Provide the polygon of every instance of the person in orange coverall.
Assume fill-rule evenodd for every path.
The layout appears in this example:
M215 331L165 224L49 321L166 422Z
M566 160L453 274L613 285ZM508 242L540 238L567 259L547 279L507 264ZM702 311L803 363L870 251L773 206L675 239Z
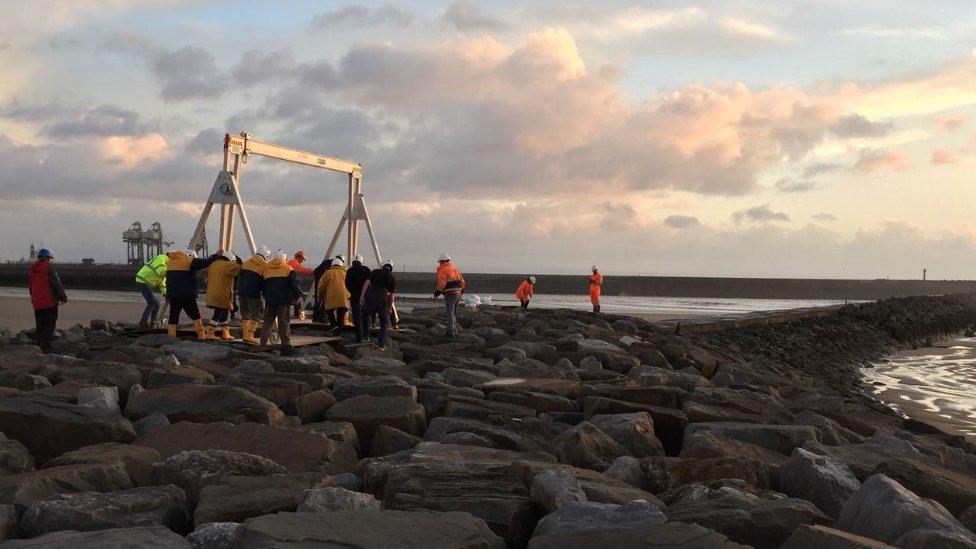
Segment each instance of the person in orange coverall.
M536 278L535 276L530 276L521 282L516 291L515 294L516 299L520 302L522 308L526 310L533 295Z
M599 268L595 265L591 266L592 273L589 277L589 293L594 315L595 314L600 314L600 303L601 289L603 282L603 275L599 273Z

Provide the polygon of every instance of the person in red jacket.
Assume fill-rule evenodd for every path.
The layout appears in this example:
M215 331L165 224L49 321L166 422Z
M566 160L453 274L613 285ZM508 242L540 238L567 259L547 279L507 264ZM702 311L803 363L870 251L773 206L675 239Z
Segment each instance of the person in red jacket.
M40 249L37 255L37 261L31 265L29 272L29 289L32 305L34 309L36 329L36 343L45 353L49 352L58 316L58 306L67 302L67 297L59 276L55 270L51 268L52 253L46 249Z
M295 253L293 258L286 263L297 275L305 275L314 274L314 269L307 268L302 265L306 260L306 253L302 250L295 251ZM301 302L297 302L294 306L293 316L299 320L305 320L305 313L303 304Z
M588 277L589 283L589 294L594 314L599 315L600 313L600 299L602 291L603 275L599 273L599 268L595 265L591 266L592 275Z
M521 282L515 293L516 300L520 301L521 308L527 309L534 292L534 285L536 281L536 276L530 276Z

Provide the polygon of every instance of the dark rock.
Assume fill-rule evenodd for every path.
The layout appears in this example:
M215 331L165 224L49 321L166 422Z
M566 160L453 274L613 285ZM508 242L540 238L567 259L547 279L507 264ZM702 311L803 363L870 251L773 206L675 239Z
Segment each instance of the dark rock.
M73 380L79 380L101 386L113 386L118 388L120 394L128 394L132 386L142 383L142 374L135 365L112 362L99 362L83 366L64 369L58 377L57 382Z
M272 460L294 473L311 471L320 468L329 472L344 472L355 470L358 464L355 449L308 430L283 428L251 423L236 425L225 423L198 424L187 422L181 422L158 430L137 442L137 445L156 449L164 460L183 451L218 449L257 455Z
M839 515L844 504L860 486L859 482L844 462L825 456L821 456L797 447L790 459L780 470L780 486L782 491L788 495L810 501L830 516L835 517Z
M490 392L487 396L488 399L497 402L512 404L526 408L533 409L540 413L551 412L559 413L564 412L574 413L578 411L578 407L575 401L561 396L539 392L524 392L498 390Z
M303 380L290 377L286 374L271 373L273 374L237 374L226 376L225 381L228 385L241 387L254 394L275 404L280 407L288 401L311 391L313 387Z
M156 430L171 424L166 415L162 414L152 414L132 423L137 437L141 438Z
M197 507L194 513L194 524L198 526L210 522L242 522L249 518L282 511L295 511L299 502L306 491L313 488L323 488L330 485L332 479L322 473L297 473L295 474L275 474L267 476L224 476L216 482L205 486L200 490Z
M57 455L80 447L103 442L131 442L136 435L130 421L118 415L107 414L75 405L35 398L0 398L0 431L24 445L39 464Z
M134 420L158 413L166 415L171 422L188 421L203 423L223 421L234 423L254 422L275 425L283 421L284 413L273 403L242 388L217 385L196 385L188 384L162 387L148 390L130 398L126 408L126 416Z
M353 548L377 548L388 546L391 540L396 540L396 547L406 549L504 549L505 543L489 529L482 520L464 512L393 511L357 510L321 513L280 513L258 517L246 522L240 548L245 549L268 547L283 549L317 546L341 546Z
M201 369L189 366L169 366L171 367L155 369L150 372L147 378L147 388L151 389L168 385L185 384L205 384L214 382L214 378L212 374Z
M332 393L325 389L320 389L293 398L284 403L281 407L282 411L286 414L299 417L303 423L309 423L321 421L324 417L326 410L335 404L336 400Z
M917 530L931 530L949 533L957 533L969 540L972 545L976 546L972 533L967 530L941 505L931 500L922 499L885 475L878 474L869 477L844 505L836 525L839 529L889 543L897 544L898 540L906 533Z
M337 442L355 449L360 447L358 435L355 428L352 423L346 422L334 422L325 421L302 425L297 429L313 432Z
M507 359L502 360L498 365L498 376L505 378L546 379L565 379L567 375L568 371L531 358L522 358L514 361Z
M422 438L409 434L388 425L380 425L374 432L373 442L370 445L370 456L375 457L382 456L410 449L423 442Z
M818 433L813 427L798 425L768 425L734 422L717 422L713 423L696 423L689 425L685 433L685 437L690 437L700 432L709 432L714 434L747 442L787 455L791 454L793 450L807 442L818 442Z
M891 545L875 540L828 527L823 525L800 525L779 549L894 549Z
M198 527L191 533L185 539L190 542L193 549L238 549L243 536L244 528L243 524L231 522L204 523Z
M656 506L644 501L639 500L622 505L596 503L592 502L569 502L540 520L535 529L534 536L574 534L585 532L608 530L641 529L651 525L659 525L666 522L666 517Z
M813 443L804 444L803 448L813 453L833 457L846 463L858 479L863 481L885 462L895 459L902 458L915 459L923 461L936 461L931 458L922 454L905 440L903 446L896 446L888 444L881 444L876 440L857 444L847 444L835 446Z
M665 454L662 444L655 435L653 419L645 412L625 414L600 414L592 416L588 421L598 428L623 446L633 457L651 457Z
M152 484L152 464L161 460L160 452L152 448L128 444L112 443L103 443L98 445L87 446L68 452L46 462L44 468L57 467L80 464L103 464L107 465L119 462L123 464L128 475L136 486L146 486Z
M752 459L766 463L774 471L778 471L779 467L787 462L789 458L787 455L751 443L722 436L706 431L700 431L686 438L680 456L684 457L706 458L729 457L734 457Z
M34 461L26 447L17 441L9 439L2 433L0 433L0 476L4 476L26 472L34 470Z
M376 397L368 395L360 395L339 402L327 410L326 416L329 421L348 421L355 426L361 444L367 444L372 441L376 428L382 425L388 425L415 436L422 436L426 425L426 419L424 408L409 397ZM363 453L367 453L368 448L363 447Z
M302 494L297 510L302 513L311 513L364 510L380 510L381 504L373 495L356 492L341 488L331 487L315 488L307 490Z
M0 504L13 504L19 507L25 507L35 501L47 499L58 494L77 492L105 492L132 488L132 483L122 463L117 462L110 464L72 465L39 470L0 478Z
M577 466L601 471L607 468L618 457L629 454L625 448L594 425L588 422L583 422L578 425L561 433L552 442L553 449L560 461Z
M721 534L698 525L678 522L671 522L664 524L648 526L638 529L592 531L572 534L558 534L533 537L529 545L529 549L590 549L596 547L630 549L746 549L746 546L731 542Z
M440 373L444 382L456 387L474 387L480 384L495 380L497 376L489 372L478 370L463 369L451 367L444 370Z
M647 412L652 418L656 436L661 442L668 455L676 455L680 452L688 421L687 417L682 411L646 404L640 404L599 397L586 397L584 404L584 417L588 418L600 414L613 414Z
M375 397L406 397L416 402L417 389L400 378L395 376L386 375L373 377L335 380L332 390L333 396L339 401L362 395L367 395Z
M181 452L154 465L153 470L158 482L174 484L185 490L189 507L195 507L200 493L205 486L216 483L228 476L262 476L287 472L282 466L270 460L256 455L224 450L213 449L209 450L194 450Z
M190 544L184 538L163 526L141 526L132 528L119 528L82 532L72 530L57 532L26 540L11 540L4 543L4 548L25 549L59 547L75 549L107 549L112 548L141 549L190 549Z
M638 460L644 482L639 487L653 493L661 493L692 482L701 482L720 479L739 479L759 489L771 489L775 484L773 475L768 465L756 460L741 458L657 458L646 458Z
M89 492L62 494L29 505L20 521L20 532L27 537L34 537L55 531L70 530L84 531L159 525L167 527L177 532L185 532L188 528L188 518L184 490L172 485L145 487L103 493Z
M896 481L920 497L937 501L952 513L957 516L976 504L976 478L943 467L918 460L901 458L887 461L875 469L875 474L880 473Z
M542 471L534 476L530 485L530 495L533 500L549 513L554 511L570 503L586 501L586 496L579 481L564 471L556 469Z
M266 374L275 372L275 368L269 362L262 360L249 359L238 362L236 366L233 368L232 373L237 374Z
M523 443L521 436L506 429L479 421L465 418L447 417L439 417L433 419L427 427L424 438L431 441L445 443L456 443L448 440L448 436L460 433L469 433L483 437L490 442L489 447L517 451L522 449Z
M407 365L401 360L389 358L375 357L369 357L356 360L343 367L349 371L362 376L394 376L403 379L407 379L419 377L417 371Z

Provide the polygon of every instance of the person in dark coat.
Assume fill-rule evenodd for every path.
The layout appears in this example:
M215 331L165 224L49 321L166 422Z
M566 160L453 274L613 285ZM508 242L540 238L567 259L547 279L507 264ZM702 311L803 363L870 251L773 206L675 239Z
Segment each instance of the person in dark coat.
M364 324L361 305L360 307L360 298L363 288L370 276L371 270L363 264L363 257L358 254L353 258L352 265L345 274L345 285L350 294L350 306L355 332L356 343L362 342L369 334L364 332Z
M385 350L386 336L390 318L390 312L395 302L396 282L393 272L393 262L388 260L383 263L382 268L371 271L369 279L365 283L359 299L362 308L361 315L365 318L375 313L379 318L379 332L376 345L380 350ZM369 323L364 322L365 333L369 333Z
M263 270L264 284L265 309L260 344L266 347L273 325L277 322L282 354L287 356L295 353L290 341L290 322L291 308L302 296L295 271L287 264L285 252L280 253L266 264Z
M49 250L43 248L37 252L37 261L30 266L28 277L29 291L35 317L35 336L37 345L45 353L49 352L58 317L58 306L67 302L67 296L57 272L50 266L53 255Z
M185 311L193 323L199 341L207 341L207 335L203 325L197 303L198 291L196 272L209 267L217 258L222 256L224 250L219 250L213 255L208 258L197 258L195 250L185 251L173 251L168 254L169 260L167 264L166 279L167 292L166 297L169 302L170 307L167 331L169 336L175 339L181 311Z

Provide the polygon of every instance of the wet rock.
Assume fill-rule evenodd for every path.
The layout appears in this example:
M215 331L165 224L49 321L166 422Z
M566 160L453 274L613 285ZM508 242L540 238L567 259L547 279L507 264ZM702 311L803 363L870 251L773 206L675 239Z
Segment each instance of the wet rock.
M122 463L117 462L112 464L72 465L39 470L0 478L0 504L12 504L22 508L35 501L47 499L58 494L77 492L105 492L132 488L132 483Z
M811 501L830 516L835 517L839 515L844 504L861 485L845 463L836 459L811 453L798 447L793 453L790 459L780 470L780 486L782 491L791 496Z
M879 541L849 533L822 525L800 525L780 548L783 549L895 549L890 545Z
M91 408L97 411L112 414L121 414L119 400L118 387L88 387L80 389L78 395L77 404L82 407Z
M542 518L536 527L534 536L575 534L585 532L607 530L641 529L651 525L658 525L666 522L666 517L656 506L644 501L639 500L622 505L606 504L590 502L571 502L564 505L554 512Z
M389 540L396 540L396 546L406 549L504 549L505 543L490 530L482 520L464 512L394 511L357 510L322 513L279 513L255 518L246 522L240 547L260 547L297 548L313 545L344 545L350 547L381 547L389 544Z
M370 445L370 456L375 457L387 455L398 452L411 449L424 440L422 438L409 434L387 425L381 425L375 429L373 441Z
M213 522L202 524L185 538L193 549L234 549L239 548L244 529L243 524L231 522Z
M601 471L609 467L616 458L629 453L625 448L594 425L588 422L583 422L578 425L563 432L552 441L553 450L561 462Z
M664 549L678 548L687 549L745 549L746 546L731 542L724 535L698 525L677 522L620 530L599 530L568 534L557 534L533 537L529 545L529 549L588 549L596 547L613 548L653 549L657 548Z
M135 420L154 414L164 414L171 422L188 421L203 423L223 421L236 424L250 422L274 425L281 423L285 414L274 404L242 388L217 385L188 385L166 386L148 390L130 398L125 411L128 418Z
M530 486L530 494L533 500L550 513L570 503L586 501L586 496L579 481L564 471L556 469L541 471L533 477Z
M2 433L0 433L0 476L4 476L26 472L34 470L35 466L34 461L26 447L17 441L9 439Z
M310 513L363 510L380 510L381 504L373 495L351 491L343 488L327 487L306 490L302 495L297 511L301 513Z
M132 423L137 437L140 438L145 436L163 427L165 427L171 424L166 415L162 414L152 414Z
M222 423L199 424L187 422L181 422L158 430L138 441L137 445L156 449L164 459L188 450L200 450L219 449L256 455L269 459L295 473L312 471L320 468L329 472L344 472L355 470L358 464L355 449L308 430L275 427L252 423L237 425Z
M217 481L202 488L199 493L198 504L193 516L195 526L210 522L242 522L249 518L282 511L294 511L303 494L310 489L327 487L331 482L330 477L322 473L299 473L295 474L275 474L267 476L224 476Z
M289 415L299 417L303 423L311 423L323 420L325 415L326 410L335 404L336 400L332 393L328 390L324 389L320 389L293 398L284 403L281 407L282 411Z
M188 525L188 518L184 490L172 485L138 488L104 493L90 492L61 494L42 501L36 501L28 506L19 524L21 533L27 537L34 537L55 531L70 530L84 531L159 525L167 527L177 532L186 532Z
M372 441L376 428L382 425L387 425L416 436L422 436L426 425L426 415L422 406L409 397L376 397L368 395L359 395L339 402L327 410L326 416L329 421L347 421L355 426L361 444L367 444ZM365 454L369 448L362 448Z
M809 442L803 445L803 448L813 453L830 456L846 463L858 479L863 481L885 462L900 458L916 459L924 461L935 460L922 454L909 443L903 440L904 446L895 446L887 444L882 444L875 440L857 444L848 444L833 446Z
M875 474L880 473L896 481L920 497L934 500L940 503L954 515L959 515L969 508L976 504L976 478L943 467L918 460L901 458L887 461L875 469Z
M442 371L441 374L443 381L453 386L460 387L474 387L480 384L495 380L497 376L489 372L478 370L461 369L452 367Z
M711 432L704 431L695 433L683 440L683 446L680 457L710 458L725 457L737 457L757 460L766 463L773 471L777 471L779 467L788 461L788 456L755 444L721 436Z
M26 540L11 540L4 543L4 548L25 549L59 547L75 549L100 549L113 548L140 549L187 549L191 547L185 539L164 526L141 526L130 528L116 528L84 532L70 530L52 533Z
M709 432L722 436L758 445L773 451L788 455L796 448L807 442L818 442L818 433L813 427L794 425L768 425L733 422L718 422L714 423L696 423L689 425L685 433L685 437L690 437L700 432Z
M153 465L153 471L158 483L169 483L183 488L186 492L188 504L192 507L196 505L200 492L205 486L219 482L223 478L229 476L261 476L287 472L284 467L268 459L251 454L213 449L209 450L194 450L181 452Z
M83 447L66 453L52 459L44 464L44 468L58 467L70 465L85 464L103 464L107 465L119 462L123 464L128 475L136 486L146 486L152 483L151 469L153 464L161 459L160 453L156 449L128 444L112 443L104 443L95 445Z
M941 505L931 500L922 499L885 475L878 474L869 477L844 505L836 525L840 529L853 533L897 545L898 540L906 533L917 530L931 530L949 533L957 533L976 546L972 533L967 530Z
M152 389L168 385L191 384L208 384L214 382L214 376L210 373L204 370L190 366L170 366L170 367L151 370L147 378L147 388Z
M640 404L599 397L586 397L584 404L584 417L589 418L594 415L605 414L635 413L644 412L651 416L656 436L661 442L668 455L676 455L680 452L688 423L688 417L681 411L647 404Z
M633 457L650 457L664 454L663 446L654 433L654 425L650 415L645 412L624 414L600 414L592 416L588 421L598 428L623 446Z
M339 401L362 395L367 395L375 397L405 397L416 401L417 389L399 377L386 375L382 376L336 380L332 389L333 396Z
M858 443L863 442L864 438L850 430L843 427L837 422L810 410L805 409L799 412L796 416L794 423L798 425L807 425L814 426L819 432L822 443L826 445L840 445L850 443Z
M90 408L59 402L33 398L0 398L0 431L25 446L37 462L41 463L57 455L80 447L103 442L131 442L136 434L131 423L121 416L103 413Z

